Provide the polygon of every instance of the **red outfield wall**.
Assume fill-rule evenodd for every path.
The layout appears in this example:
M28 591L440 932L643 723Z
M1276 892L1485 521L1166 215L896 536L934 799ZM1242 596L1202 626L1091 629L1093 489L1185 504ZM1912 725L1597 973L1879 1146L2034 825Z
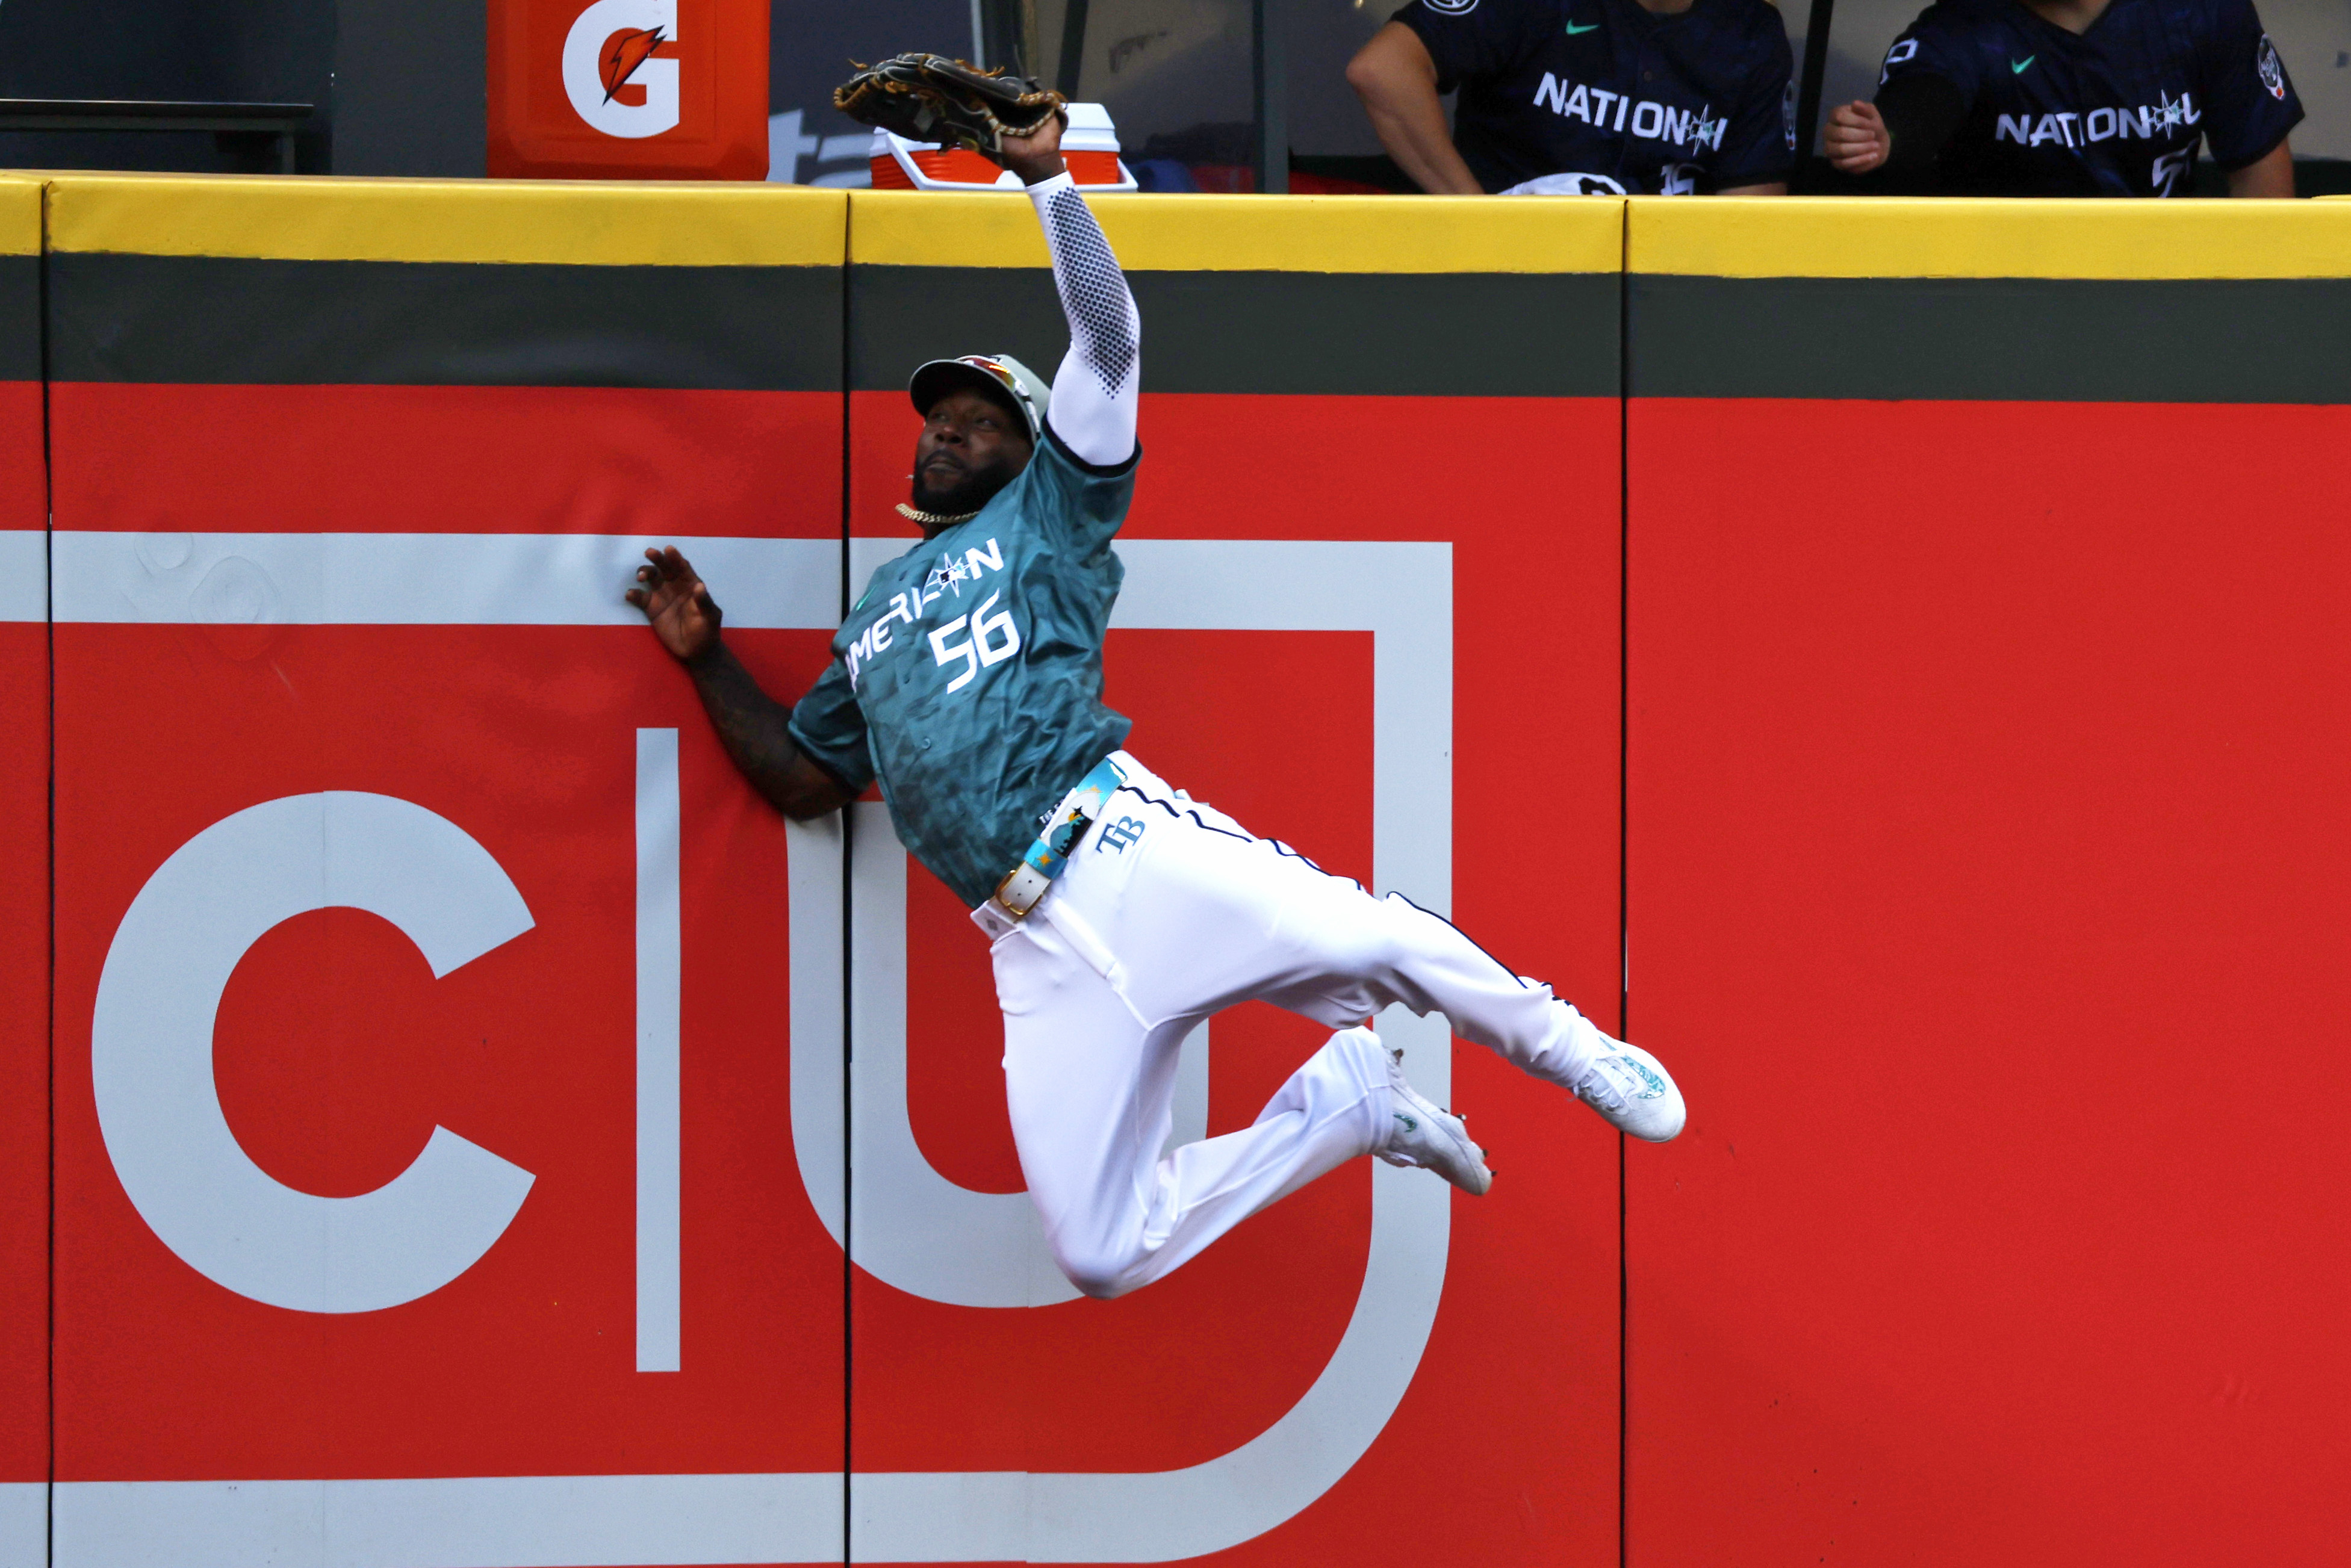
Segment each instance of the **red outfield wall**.
M58 1239L55 1562L574 1563L837 1560L841 1542L842 1266L799 1169L840 1169L839 1100L797 1117L789 1052L792 851L782 825L738 784L684 679L619 597L643 543L677 537L714 573L728 565L732 640L780 688L813 679L839 611L841 198L820 193L65 179L52 184L48 293L57 507Z
M731 774L682 678L617 597L642 543L679 538L712 580L743 653L782 693L813 678L851 575L899 548L910 366L977 333L1050 370L1064 333L1025 203L860 200L852 255L847 198L808 193L84 178L52 183L46 277L55 516L57 1246L11 1279L56 1296L55 1366L55 1563L539 1563L1166 1560L1476 1549L1489 1562L1604 1563L1616 1551L1617 1257L1614 1140L1563 1098L1468 1051L1451 1088L1508 1166L1503 1201L1471 1207L1424 1176L1360 1166L1280 1206L1161 1288L1114 1304L1077 1301L1042 1257L1005 1128L984 943L862 804L840 823L788 831ZM1144 756L1202 794L1339 869L1456 915L1500 953L1612 1018L1615 1007L1618 208L1132 202L1107 214L1147 319L1146 460L1110 677ZM1317 1031L1259 1008L1218 1019L1186 1072L1185 1125L1213 1130L1250 1117ZM1556 582L1531 622L1460 616L1456 589L1536 554ZM1456 1071L1442 1025L1383 1023L1440 1093ZM1352 329L1365 310L1412 320L1416 351L1395 358ZM1533 839L1485 808L1500 797L1557 824ZM1563 463L1587 480L1526 502Z
M1146 760L1326 866L1413 895L1667 1056L1696 1112L1677 1145L1624 1150L1587 1114L1423 1025L1383 1020L1499 1154L1489 1200L1367 1163L1295 1196L1149 1292L1079 1301L1043 1259L1004 1124L984 946L864 802L841 825L787 831L733 777L684 682L616 597L642 542L684 538L762 676L794 692L817 673L846 587L904 547L905 370L933 354L1008 350L1050 375L1062 329L1025 203L786 191L68 178L21 208L10 513L31 597L16 603L0 924L19 959L0 1204L0 1562L431 1565L1322 1559L1448 1554L1499 1563L2324 1560L2341 1531L2331 1234L2337 875L2339 486L2351 207L1123 200L1102 209L1145 316L1144 457L1108 677ZM1295 1019L1244 1008L1187 1047L1178 1126L1233 1126L1316 1041Z
M2333 1325L2351 1299L2332 1197L2351 1179L2340 1043L2351 1019L2339 946L2351 852L2341 801L2351 762L2341 609L2351 578L2340 455L2351 444L2351 210L2204 204L1771 204L1770 212L1633 203L1629 240L1629 1019L1681 1075L1694 1115L1677 1145L1628 1162L1631 1563L2109 1563L2335 1561L2351 1521L2340 1479L2351 1363Z

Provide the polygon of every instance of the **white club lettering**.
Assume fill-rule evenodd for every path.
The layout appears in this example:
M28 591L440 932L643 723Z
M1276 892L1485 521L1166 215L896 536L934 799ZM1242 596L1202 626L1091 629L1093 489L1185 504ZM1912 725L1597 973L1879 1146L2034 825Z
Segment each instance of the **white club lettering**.
M103 1143L127 1196L157 1237L189 1266L231 1291L277 1308L321 1314L378 1312L434 1292L470 1269L506 1232L534 1183L532 1174L438 1125L413 1163L385 1186L352 1197L305 1194L275 1179L243 1150L223 1113L214 1071L214 1019L232 974L250 948L277 925L315 909L353 907L387 920L417 946L438 978L531 929L534 919L506 872L479 842L448 820L409 801L373 793L329 792L281 798L233 813L183 842L145 883L118 926L102 968L91 1023L91 1083Z
M1543 107L1547 103L1556 112L1565 116L1572 112L1563 93L1564 84L1546 70L1536 90L1533 103L1538 107Z
M1661 138L1666 128L1666 115L1663 106L1652 100L1643 100L1632 119L1632 128L1634 135L1653 140Z

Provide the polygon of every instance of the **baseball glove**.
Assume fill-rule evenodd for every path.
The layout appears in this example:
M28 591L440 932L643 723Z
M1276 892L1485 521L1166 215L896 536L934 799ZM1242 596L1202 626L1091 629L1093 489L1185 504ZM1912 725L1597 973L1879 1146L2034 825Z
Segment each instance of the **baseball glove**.
M912 140L969 148L1001 162L1002 138L1031 136L1061 110L1065 99L1032 78L977 69L967 62L914 51L862 68L832 95L835 107L854 120Z

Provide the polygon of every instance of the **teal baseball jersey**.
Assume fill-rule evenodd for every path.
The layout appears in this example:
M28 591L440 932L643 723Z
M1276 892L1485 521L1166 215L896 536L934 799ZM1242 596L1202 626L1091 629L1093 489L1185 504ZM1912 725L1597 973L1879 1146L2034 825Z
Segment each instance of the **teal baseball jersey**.
M1102 705L1102 643L1123 570L1110 545L1130 506L1139 450L1122 465L1097 469L1071 456L1049 430L1025 470L977 513L879 568L831 644L836 660L793 710L789 732L803 751L847 787L859 789L878 778L902 843L972 907L984 903L1038 834L1039 821L1099 760L1124 744L1131 721Z

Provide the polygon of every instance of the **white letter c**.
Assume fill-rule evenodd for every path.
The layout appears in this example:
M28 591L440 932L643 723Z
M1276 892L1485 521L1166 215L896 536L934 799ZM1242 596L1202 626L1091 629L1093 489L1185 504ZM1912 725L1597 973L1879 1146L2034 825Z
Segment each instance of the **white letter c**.
M385 1186L354 1197L328 1197L299 1192L269 1176L239 1146L221 1106L213 1070L214 1019L232 973L247 950L277 924L326 907L354 907L392 922L419 947L437 978L531 928L534 921L513 883L480 843L444 818L408 801L372 793L329 792L283 798L236 812L188 840L152 875L121 919L101 972L92 1021L92 1073L97 1113L109 1155L133 1206L168 1248L198 1271L238 1294L288 1310L337 1313L378 1311L431 1293L469 1269L503 1235L534 1181L531 1174L437 1125L419 1157Z

